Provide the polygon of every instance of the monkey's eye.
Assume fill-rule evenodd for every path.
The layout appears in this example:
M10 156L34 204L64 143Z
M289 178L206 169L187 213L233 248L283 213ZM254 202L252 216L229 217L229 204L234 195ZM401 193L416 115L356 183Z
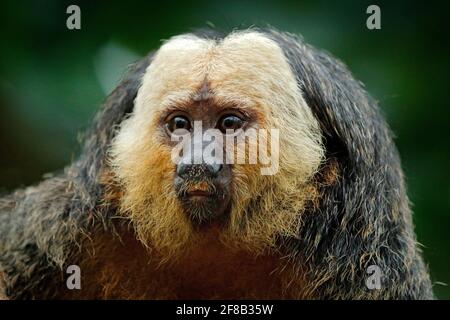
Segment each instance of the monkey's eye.
M243 127L244 123L244 120L235 115L225 115L219 120L218 125L218 129L224 133L226 133L226 130L237 130Z
M188 132L191 128L191 125L189 120L186 117L182 116L176 116L172 118L166 123L166 126L170 133L173 133L175 130L180 129L188 130Z

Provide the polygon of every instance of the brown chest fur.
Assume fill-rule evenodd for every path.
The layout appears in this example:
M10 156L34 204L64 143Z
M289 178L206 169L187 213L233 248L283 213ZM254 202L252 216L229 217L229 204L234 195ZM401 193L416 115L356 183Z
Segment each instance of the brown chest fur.
M145 248L135 238L132 232L128 232L120 238L107 234L102 235L85 243L80 264L81 272L82 290L65 291L63 298L88 299L240 299L298 298L302 297L299 273L279 253L256 255L241 249L230 248L218 242L216 232L212 230L205 233L204 241L184 255L174 261L162 263L156 252Z

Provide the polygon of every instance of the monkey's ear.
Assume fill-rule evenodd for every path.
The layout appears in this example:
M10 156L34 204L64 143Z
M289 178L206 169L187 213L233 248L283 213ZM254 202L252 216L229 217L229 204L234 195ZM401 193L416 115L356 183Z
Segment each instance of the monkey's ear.
M119 84L107 98L95 117L93 122L84 139L84 143L81 154L77 161L72 164L68 170L69 178L74 182L75 192L74 200L77 204L73 203L71 208L77 208L84 212L94 208L98 201L102 193L102 189L98 182L101 171L105 164L107 150L113 138L116 128L122 121L134 108L134 102L145 71L153 59L154 53L152 52L145 57L131 66Z

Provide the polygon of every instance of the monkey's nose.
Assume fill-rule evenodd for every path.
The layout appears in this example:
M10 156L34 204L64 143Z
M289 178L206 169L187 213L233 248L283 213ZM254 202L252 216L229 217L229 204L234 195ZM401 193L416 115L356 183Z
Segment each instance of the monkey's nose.
M181 163L177 165L177 175L183 179L204 178L206 177L211 178L216 178L222 169L222 164L213 163L209 164L204 163L200 164L189 164Z

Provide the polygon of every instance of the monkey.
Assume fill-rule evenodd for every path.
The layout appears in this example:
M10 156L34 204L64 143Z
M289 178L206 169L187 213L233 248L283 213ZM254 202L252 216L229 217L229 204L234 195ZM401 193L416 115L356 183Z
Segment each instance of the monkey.
M224 33L214 30L198 30L171 38L132 66L101 107L84 137L80 155L62 171L52 175L36 185L18 190L0 199L0 295L8 299L410 299L434 299L432 283L413 229L412 216L399 156L391 131L375 101L339 60L309 45L299 36L274 29L257 27ZM214 129L226 136L229 129L239 135L246 129L277 129L279 133L278 170L273 174L261 174L263 164L173 161L172 153L176 145L172 138L176 131L183 130L185 136L190 136L195 121L200 121L204 129ZM78 265L81 271L81 290L69 290L66 285L68 265ZM378 275L379 285L374 288L369 282ZM213 142L220 149L226 146Z

